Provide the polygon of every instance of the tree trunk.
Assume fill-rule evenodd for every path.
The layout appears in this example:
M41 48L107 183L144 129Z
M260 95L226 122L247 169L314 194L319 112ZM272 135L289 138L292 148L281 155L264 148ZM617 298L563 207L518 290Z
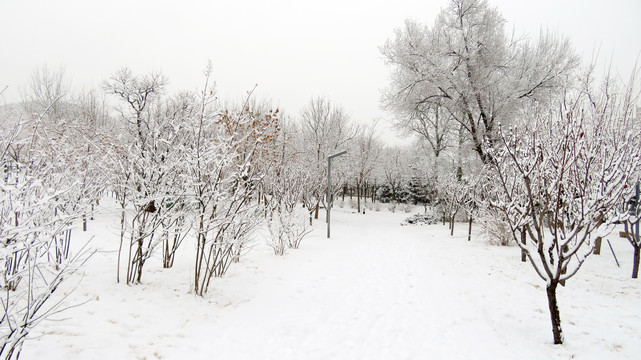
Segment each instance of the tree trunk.
M522 228L521 231L521 242L524 246L526 243L526 232L524 228ZM521 252L521 260L522 262L526 262L527 260L527 256L525 250L522 249Z
M556 290L558 285L558 281L552 280L550 285L548 285L546 289L548 300L549 308L552 324L553 333L554 339L554 344L563 344L563 337L561 323L560 315L556 295Z
M319 212L319 205L320 207L319 203L317 203L315 208L314 219L317 220L318 220Z
M634 256L633 265L632 278L637 279L638 277L641 253L641 245L635 245L634 248Z
M361 201L360 203L361 197L361 186L359 183L357 186L357 212L360 213L361 209Z
M468 236L468 241L471 241L471 237L472 227L473 218L470 214L469 219Z

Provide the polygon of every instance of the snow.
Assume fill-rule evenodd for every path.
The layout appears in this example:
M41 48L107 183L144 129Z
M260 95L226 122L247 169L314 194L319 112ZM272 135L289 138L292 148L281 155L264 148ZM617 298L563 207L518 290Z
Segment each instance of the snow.
M160 257L149 260L141 285L131 286L115 283L118 240L118 211L112 199L106 198L97 219L89 223L89 232L75 231L74 242L94 236L92 244L99 250L87 264L78 288L64 301L69 304L80 304L61 313L31 332L20 359L348 359L413 359L436 358L461 359L495 359L500 358L545 359L636 359L641 352L641 280L631 279L632 247L614 232L609 239L622 266L618 269L605 240L599 256L590 256L579 273L557 292L566 344L554 346L544 286L529 263L521 263L518 247L495 247L476 235L468 243L465 224L458 223L452 238L446 225L400 226L400 222L411 214L368 211L365 215L337 207L332 210L332 238L327 240L324 220L315 221L313 233L303 241L300 248L278 258L263 239L239 264L233 264L226 276L215 280L204 299L190 293L194 245L183 244L173 269L162 269Z

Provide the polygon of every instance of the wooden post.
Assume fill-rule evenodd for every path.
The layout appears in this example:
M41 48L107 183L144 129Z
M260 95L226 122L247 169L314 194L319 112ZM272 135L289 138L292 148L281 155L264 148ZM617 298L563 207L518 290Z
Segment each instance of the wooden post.
M601 237L597 237L595 242L594 253L596 255L600 255L601 247L602 243L602 239Z

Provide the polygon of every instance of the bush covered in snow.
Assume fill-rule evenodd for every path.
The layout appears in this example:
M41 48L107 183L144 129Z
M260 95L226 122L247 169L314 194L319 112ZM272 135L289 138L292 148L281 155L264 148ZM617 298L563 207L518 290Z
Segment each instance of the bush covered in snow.
M514 239L508 222L495 215L488 214L486 213L479 218L478 222L481 226L481 234L490 244L498 246L508 246L514 244Z
M296 207L290 211L286 210L273 213L272 217L267 219L267 225L270 235L267 241L274 251L275 255L284 255L287 248L293 249L297 249L305 236L311 232L311 228L308 224L308 213L302 208Z
M437 224L440 220L440 216L437 215L432 209L428 209L425 213L418 213L407 218L402 221L401 226L410 225L428 225Z

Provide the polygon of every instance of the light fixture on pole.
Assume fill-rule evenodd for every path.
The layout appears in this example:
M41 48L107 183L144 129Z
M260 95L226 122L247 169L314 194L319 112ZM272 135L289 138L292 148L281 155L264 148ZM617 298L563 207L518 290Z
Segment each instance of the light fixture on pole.
M336 157L341 156L348 152L345 150L334 154L327 157L328 163L328 168L327 191L326 210L327 220L326 218L327 226L327 238L330 238L330 221L331 199L331 160Z

